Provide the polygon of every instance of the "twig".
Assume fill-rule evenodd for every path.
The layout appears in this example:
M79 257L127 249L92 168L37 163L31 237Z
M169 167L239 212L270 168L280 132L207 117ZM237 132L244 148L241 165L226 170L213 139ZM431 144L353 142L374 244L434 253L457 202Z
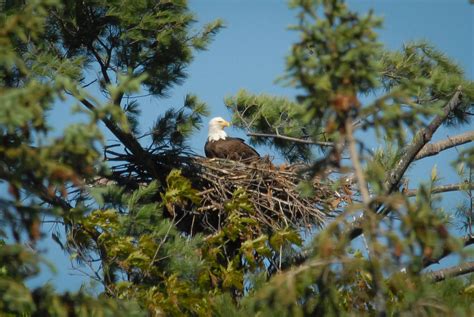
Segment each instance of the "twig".
M320 180L314 180L316 194L310 198L302 198L297 191L297 184L304 178L297 170L293 171L291 166L284 169L277 168L269 161L264 159L246 164L241 162L218 159L195 158L193 162L196 166L191 169L199 172L195 175L208 182L200 188L201 205L198 209L199 213L203 218L217 214L219 216L217 224L209 225L208 230L215 231L215 227L220 227L220 222L226 219L225 203L232 198L236 189L243 188L248 196L247 198L255 209L245 216L258 221L266 227L278 228L297 227L301 224L307 225L311 224L322 225L329 215L321 207L327 197L332 197L329 183L325 184Z
M256 133L249 132L248 131L247 136L254 137L261 137L276 138L295 142L299 143L317 145L331 147L335 146L333 142L313 141L315 140L297 138L283 135L279 134Z
M348 118L345 122L346 136L348 144L351 160L354 168L359 190L361 194L364 207L364 212L369 212L370 197L367 185L361 165L359 156L356 147L356 143L353 134L353 127L352 120ZM386 308L383 292L383 277L379 266L377 262L371 260L371 271L374 277L373 280L373 284L376 295L376 307L380 315L384 315ZM363 240L367 248L369 258L372 257L377 258L379 254L372 244L376 234L376 225L373 219L370 223L371 230L368 232L369 240L367 242L365 235L362 233Z
M464 190L469 189L474 189L474 184L472 183L465 182L465 183L443 185L432 188L431 191L432 194L448 192ZM418 191L417 189L413 189L409 190L405 193L407 197L412 197L417 195Z
M470 236L473 236L473 231L472 233L473 228L473 224L472 224L474 217L474 199L472 191L473 187L471 186L469 192L468 190L469 204L469 210L468 223L469 227L468 230L470 234ZM469 170L469 184L472 185L473 175L473 171L472 166Z

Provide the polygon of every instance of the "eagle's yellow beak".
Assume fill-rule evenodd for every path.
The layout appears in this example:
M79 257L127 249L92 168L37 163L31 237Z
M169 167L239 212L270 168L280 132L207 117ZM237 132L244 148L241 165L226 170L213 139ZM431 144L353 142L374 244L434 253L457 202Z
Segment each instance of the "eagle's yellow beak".
M231 125L230 122L224 120L224 122L222 124L223 127L229 127Z

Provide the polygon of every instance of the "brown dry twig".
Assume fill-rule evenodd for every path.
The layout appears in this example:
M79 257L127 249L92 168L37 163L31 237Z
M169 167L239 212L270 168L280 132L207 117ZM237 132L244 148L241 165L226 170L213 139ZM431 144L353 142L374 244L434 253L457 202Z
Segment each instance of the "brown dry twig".
M241 189L246 193L248 201L252 204L253 208L249 216L273 230L280 228L290 227L297 228L303 226L307 228L314 226L321 226L331 215L327 212L331 209L330 204L334 199L340 198L331 187L329 180L322 180L318 178L311 179L313 194L309 197L302 197L298 189L298 184L303 180L310 181L309 176L300 173L300 166L294 166L276 167L266 158L247 163L220 159L210 159L197 157L192 159L193 175L186 174L189 179L197 178L201 180L200 196L202 197L202 205L197 208L197 213L212 213L216 215L220 215L219 219L224 220L227 213L225 209L226 202L230 201L237 190ZM220 223L214 228L207 228L213 230L218 229Z

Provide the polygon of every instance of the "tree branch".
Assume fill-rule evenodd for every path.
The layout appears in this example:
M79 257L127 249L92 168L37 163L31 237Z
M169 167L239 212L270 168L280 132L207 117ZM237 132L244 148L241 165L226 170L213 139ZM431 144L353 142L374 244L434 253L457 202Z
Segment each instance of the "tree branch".
M345 122L346 138L348 145L351 159L354 169L358 185L362 198L365 210L368 210L370 202L370 197L367 184L356 147L356 143L353 134L353 126L352 121L349 117ZM385 312L386 308L385 301L383 297L383 276L379 266L371 262L371 272L373 276L373 284L376 297L376 307L379 312ZM372 256L377 257L379 252L374 247L373 241L376 229L373 221L371 230L368 234L370 239L368 244L364 235L363 237L368 253L369 258ZM379 315L384 315L383 313Z
M449 248L445 248L442 253L442 254L435 258L423 258L423 263L422 261L423 268L425 268L433 264L437 264L438 263L445 257L451 254L452 250ZM474 244L474 236L467 236L462 240L464 240L463 247L466 247L471 245Z
M460 105L461 91L461 87L459 86L454 94L444 108L442 114L436 115L429 125L417 133L409 144L402 149L402 153L404 153L395 167L389 174L384 183L387 193L393 192L397 187L405 172L420 151L431 139L433 135L439 127L446 119L452 111L456 109Z
M91 43L88 47L91 52L92 53L99 64L102 73L104 77L105 82L108 84L112 83L111 82L110 78L107 72L107 66L102 59L98 53L95 49Z
M137 159L148 171L152 176L158 178L156 166L148 152L143 148L134 135L129 132L125 132L119 127L111 120L107 118L102 118L101 120L106 126L117 138ZM91 102L86 99L81 99L80 102L90 110L93 111L95 110L95 106Z
M361 194L364 205L368 207L370 201L370 197L366 181L364 175L363 170L361 166L353 135L352 123L348 119L345 124L346 130L346 136L348 143L351 160L354 168L358 184L359 190Z
M474 272L474 260L473 262L469 262L463 263L457 266L455 266L448 268L426 273L425 274L428 278L434 282L439 282L451 277L461 276L462 275L472 273Z
M457 191L469 189L474 189L474 184L472 183L464 182L466 183L450 184L438 186L437 186L431 189L431 193L435 194L438 193ZM417 195L418 191L417 189L413 189L409 190L405 193L408 197L412 197Z
M331 142L316 141L309 139L304 139L287 136L278 134L256 133L253 133L249 132L248 134L247 132L247 136L254 137L264 137L281 139L295 142L299 143L317 145L331 147L333 147L335 143Z
M416 156L414 160L419 160L423 158L435 155L444 150L460 145L474 141L474 131L468 131L468 132L451 137L449 137L445 140L430 144L426 144Z
M402 149L402 153L404 153L395 167L388 175L384 182L384 186L386 190L387 195L393 192L397 188L399 183L407 169L421 149L430 141L435 132L446 119L452 111L456 109L460 104L461 92L461 86L459 86L451 98L444 107L442 113L435 116L428 126L419 131L414 137L410 143ZM363 215L352 223L346 233L352 241L353 240L362 234L362 224L366 221L366 217ZM379 206L383 208L379 212L382 217L389 213L389 209Z

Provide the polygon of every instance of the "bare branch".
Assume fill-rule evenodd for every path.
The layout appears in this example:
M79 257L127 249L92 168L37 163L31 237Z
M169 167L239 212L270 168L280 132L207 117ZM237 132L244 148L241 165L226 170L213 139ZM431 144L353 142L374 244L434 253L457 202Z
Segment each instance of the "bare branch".
M438 186L437 186L431 189L431 193L435 194L437 193L441 193L448 192L465 190L470 189L474 189L474 184L472 183L464 182L466 183L450 184ZM405 193L408 197L412 197L417 195L418 190L416 189L413 189L409 190Z
M468 132L451 137L449 137L445 140L430 144L426 144L416 156L414 160L418 160L427 157L435 155L444 150L460 145L474 141L474 131L468 131Z
M437 282L442 281L448 278L453 277L459 276L467 274L472 273L474 272L474 261L470 262L468 262L460 264L460 265L447 268L436 271L426 273L425 275L434 282Z
M86 84L85 84L82 86L80 87L83 89L88 87L98 81L96 80L98 79L95 79L90 82Z
M299 143L316 145L332 147L334 146L334 143L330 142L316 141L309 139L304 139L287 136L278 134L256 133L253 133L249 132L248 134L247 132L247 136L254 137L264 137L281 139L295 142Z
M98 62L101 69L102 74L104 77L105 82L108 84L112 83L111 82L110 78L107 72L107 67L105 63L99 54L95 49L91 43L88 47L90 51L94 56L97 62Z
M101 119L107 127L133 154L138 155L143 154L144 150L132 134L124 131L117 126L113 121L106 118ZM91 102L86 99L81 99L80 102L93 112L96 108Z

